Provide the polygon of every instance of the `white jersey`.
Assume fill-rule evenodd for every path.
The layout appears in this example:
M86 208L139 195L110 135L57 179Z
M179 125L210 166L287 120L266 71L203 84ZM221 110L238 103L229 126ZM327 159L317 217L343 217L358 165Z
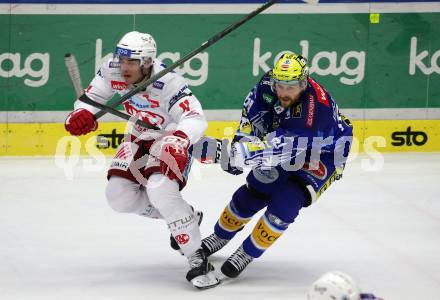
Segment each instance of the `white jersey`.
M193 95L183 77L174 72L169 72L158 80L151 84L143 91L138 93L131 97L123 104L126 112L131 115L139 114L142 121L165 130L169 124L177 124L176 130L180 130L185 132L193 145L203 134L207 127L207 122L200 103L197 98ZM85 92L86 96L95 101L103 104L107 103L116 92L121 96L128 93L134 86L127 84L121 75L119 64L112 59L108 59L101 67ZM84 108L95 114L100 110L77 99L74 105L74 109ZM153 63L152 76L167 67L160 60L154 59Z

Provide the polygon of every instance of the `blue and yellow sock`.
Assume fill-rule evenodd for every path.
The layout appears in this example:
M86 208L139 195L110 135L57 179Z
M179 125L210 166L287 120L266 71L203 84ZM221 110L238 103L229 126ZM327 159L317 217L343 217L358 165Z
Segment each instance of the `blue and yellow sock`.
M267 249L280 237L290 224L283 221L279 218L270 213L266 212L260 219L257 223L252 232L248 237L243 243L243 248L246 253L255 258L260 257L264 252Z

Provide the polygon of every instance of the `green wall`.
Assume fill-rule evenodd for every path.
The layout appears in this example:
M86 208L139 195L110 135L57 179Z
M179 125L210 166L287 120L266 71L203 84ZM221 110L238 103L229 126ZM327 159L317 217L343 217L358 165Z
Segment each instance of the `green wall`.
M190 81L193 90L201 101L205 109L239 109L247 93L268 67L272 67L275 56L283 50L293 50L307 55L314 77L328 88L342 108L439 108L440 102L440 13L381 13L379 23L371 23L369 13L343 14L265 14L259 16L209 48L200 56L184 66L181 70ZM96 61L113 51L115 44L123 34L134 29L151 33L158 43L158 53L166 58L164 62L170 62L170 57L182 56L197 47L204 41L241 17L237 15L222 14L122 15L5 15L0 15L0 111L61 111L70 110L75 96L64 65L63 55L68 52L73 53L79 62L83 85L87 85L94 75Z

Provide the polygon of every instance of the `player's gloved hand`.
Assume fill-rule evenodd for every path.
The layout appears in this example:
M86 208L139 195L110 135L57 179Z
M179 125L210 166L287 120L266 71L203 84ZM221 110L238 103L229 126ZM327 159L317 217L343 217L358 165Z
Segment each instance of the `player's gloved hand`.
M94 131L98 128L98 124L93 114L89 111L85 109L81 108L70 113L67 117L65 123L65 129L71 134L77 136L84 134L84 135L92 131Z
M179 130L171 134L164 136L155 142L152 146L150 150L150 154L157 157L160 161L160 172L166 176L171 179L176 179L183 180L183 172L188 162L188 150L190 142L186 134Z

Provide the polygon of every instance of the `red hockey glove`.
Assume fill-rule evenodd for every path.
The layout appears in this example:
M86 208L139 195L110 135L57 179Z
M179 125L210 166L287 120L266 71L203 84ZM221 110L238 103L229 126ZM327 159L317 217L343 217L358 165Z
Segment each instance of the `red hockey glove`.
M172 134L166 135L159 140L155 142L155 145L153 145L150 153L156 157L158 153L158 157L160 160L160 168L161 173L165 175L171 179L177 179L183 182L183 172L188 162L188 149L190 145L190 141L185 133L181 131L176 131Z
M94 115L86 109L81 108L74 111L69 114L66 119L65 124L65 129L71 134L76 136L84 134L84 135L88 133L97 129L98 125L97 121L95 119Z

